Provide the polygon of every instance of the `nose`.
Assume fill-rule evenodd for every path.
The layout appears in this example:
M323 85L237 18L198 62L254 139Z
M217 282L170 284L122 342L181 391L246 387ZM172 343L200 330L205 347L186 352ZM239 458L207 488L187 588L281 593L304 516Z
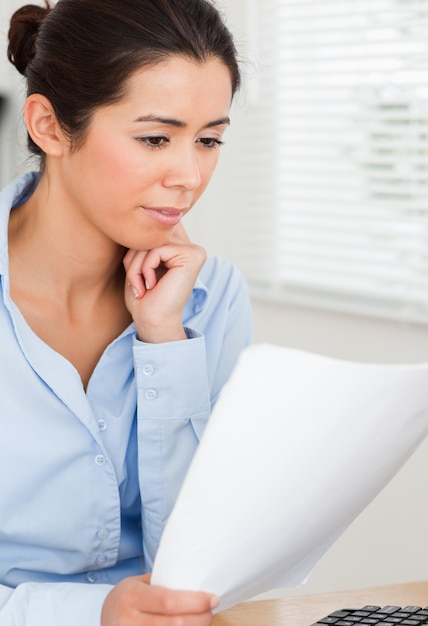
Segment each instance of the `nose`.
M187 190L195 190L200 186L202 181L199 160L195 150L194 145L171 154L171 162L167 172L164 177L164 185L167 187L180 187Z

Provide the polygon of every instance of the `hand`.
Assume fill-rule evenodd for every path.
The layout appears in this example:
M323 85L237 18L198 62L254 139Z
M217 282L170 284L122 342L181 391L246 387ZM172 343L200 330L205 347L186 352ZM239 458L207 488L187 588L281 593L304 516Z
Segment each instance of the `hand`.
M125 302L137 328L139 339L151 343L156 343L186 339L182 324L182 315L184 307L192 291L196 278L206 259L206 254L202 247L191 244L183 227L180 223L174 230L170 242L148 251L128 250L123 261L126 272Z
M212 622L212 610L217 607L219 602L217 597L203 592L175 591L162 587L150 585L150 574L127 578L117 584L107 596L102 609L101 620L101 626L209 626Z

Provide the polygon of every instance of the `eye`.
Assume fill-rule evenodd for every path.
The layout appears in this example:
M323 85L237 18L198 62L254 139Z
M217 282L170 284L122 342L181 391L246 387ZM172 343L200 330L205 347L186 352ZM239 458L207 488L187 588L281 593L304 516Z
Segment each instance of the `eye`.
M215 149L225 144L224 143L224 142L218 139L214 138L207 137L205 138L200 138L196 141L198 142L205 147L209 149Z
M142 143L153 149L157 149L165 147L169 141L168 137L162 136L147 136L143 137L138 137L137 140Z

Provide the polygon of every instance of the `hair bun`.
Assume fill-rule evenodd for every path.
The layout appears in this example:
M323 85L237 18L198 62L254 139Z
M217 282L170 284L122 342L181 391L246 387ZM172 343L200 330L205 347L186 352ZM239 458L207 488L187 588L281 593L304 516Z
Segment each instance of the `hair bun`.
M25 75L26 68L33 58L35 54L35 44L40 26L44 19L51 9L48 0L45 0L46 7L31 5L26 5L17 10L12 16L8 36L9 41L7 55L9 60L21 74Z

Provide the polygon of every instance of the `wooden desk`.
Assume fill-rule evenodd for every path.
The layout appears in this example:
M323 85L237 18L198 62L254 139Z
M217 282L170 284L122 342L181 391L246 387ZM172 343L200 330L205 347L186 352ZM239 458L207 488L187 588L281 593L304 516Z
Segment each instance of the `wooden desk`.
M332 611L346 607L353 608L359 608L366 604L379 605L395 604L400 606L415 605L424 607L428 605L428 581L423 582L411 583L331 593L246 602L216 615L214 619L214 626L309 626Z

